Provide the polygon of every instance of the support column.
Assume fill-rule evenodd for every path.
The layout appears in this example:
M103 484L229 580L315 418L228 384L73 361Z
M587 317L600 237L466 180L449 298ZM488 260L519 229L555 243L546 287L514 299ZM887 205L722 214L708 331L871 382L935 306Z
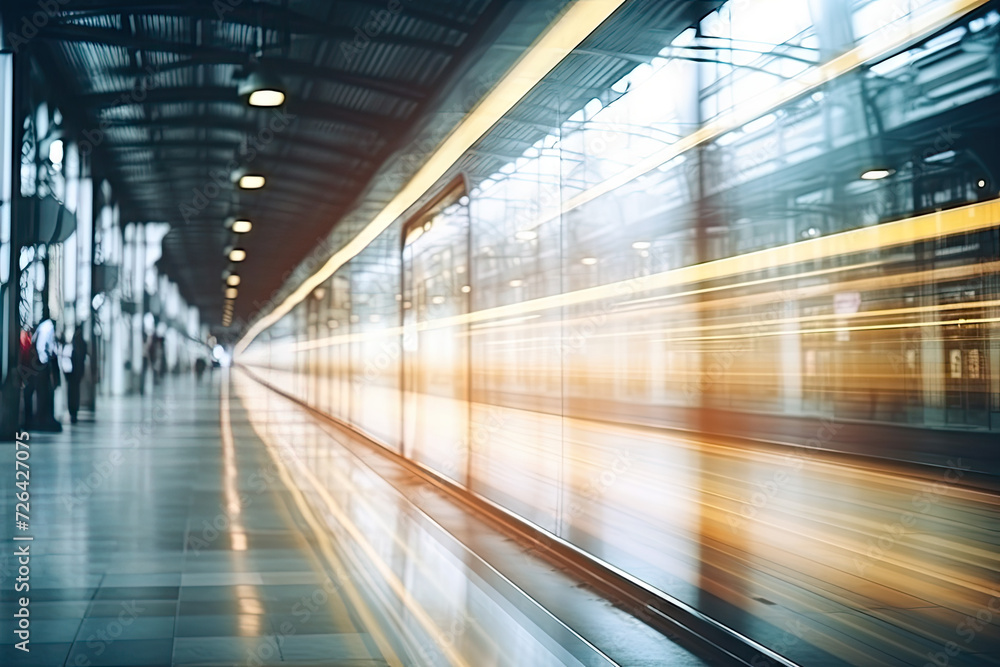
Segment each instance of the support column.
M0 402L0 440L13 441L19 425L22 373L20 366L20 270L19 261L20 249L25 237L23 206L19 196L21 176L21 148L23 141L23 105L27 97L27 58L25 54L17 54L0 51L0 258L0 305L2 312L0 323L3 351L0 357L0 371L2 375L2 388ZM8 47L4 42L5 26L16 24L17 15L12 7L0 14L0 50Z

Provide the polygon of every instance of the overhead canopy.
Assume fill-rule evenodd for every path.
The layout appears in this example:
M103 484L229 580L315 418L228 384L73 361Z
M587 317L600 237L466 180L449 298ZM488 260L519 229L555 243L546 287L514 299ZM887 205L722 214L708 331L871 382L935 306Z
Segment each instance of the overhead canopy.
M81 149L91 153L117 189L124 222L165 221L174 227L165 239L161 268L180 285L184 297L207 317L218 319L223 300L221 275L228 265L224 249L235 243L248 250L236 312L248 315L260 308L290 269L320 241L360 194L380 165L397 148L467 56L498 20L508 0L407 0L141 1L73 0L45 21L31 47L59 73L64 108L83 124ZM250 74L281 83L288 98L279 109L250 107L238 89ZM241 191L232 181L242 171L266 176L266 187L256 191ZM253 232L237 239L223 224L231 216L246 216L254 222ZM37 10L35 3L24 2L25 12Z

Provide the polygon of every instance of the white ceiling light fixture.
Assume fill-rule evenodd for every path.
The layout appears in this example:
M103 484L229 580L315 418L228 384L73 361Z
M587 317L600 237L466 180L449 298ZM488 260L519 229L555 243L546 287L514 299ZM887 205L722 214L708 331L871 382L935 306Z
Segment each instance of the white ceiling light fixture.
M253 226L251 221L246 219L237 219L232 221L230 228L233 233L241 234L250 232Z
M893 169L882 167L878 167L869 169L862 173L860 177L862 180L873 181L885 179L895 173Z
M282 105L286 98L286 86L278 75L261 64L266 42L265 26L262 20L256 27L256 50L247 63L236 76L241 79L238 89L238 94L248 105L256 107L276 107Z
M236 262L241 262L245 260L247 255L246 251L240 248L235 248L230 251L229 256L229 261Z
M263 188L266 182L264 175L254 174L246 174L239 177L238 184L241 189L250 190Z
M232 287L236 287L240 285L241 281L241 277L236 274L232 274L226 278L226 285Z
M240 85L238 89L239 94L250 106L261 107L275 107L280 106L286 101L285 87L280 78L265 71L252 71Z

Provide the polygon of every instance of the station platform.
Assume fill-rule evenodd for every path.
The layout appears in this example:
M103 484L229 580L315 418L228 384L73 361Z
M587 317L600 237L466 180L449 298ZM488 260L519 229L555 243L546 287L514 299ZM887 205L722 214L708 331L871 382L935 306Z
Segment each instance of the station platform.
M101 400L96 421L82 421L58 434L30 434L30 587L30 652L19 651L12 612L0 620L0 663L23 665L355 665L699 665L712 664L580 586L566 575L388 463L352 453L302 409L274 393L218 369L199 383L192 377L169 378L146 395ZM14 610L17 560L7 548L0 562L3 609ZM13 475L5 475L0 487L13 517ZM4 446L3 463L13 470L14 444Z

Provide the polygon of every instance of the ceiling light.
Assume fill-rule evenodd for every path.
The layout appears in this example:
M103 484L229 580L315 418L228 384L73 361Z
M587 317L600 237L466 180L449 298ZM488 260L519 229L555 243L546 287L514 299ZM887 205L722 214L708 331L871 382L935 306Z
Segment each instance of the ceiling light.
M467 285L463 285L461 289L461 292L467 294L471 292L471 286Z
M515 239L522 241L531 241L537 239L538 235L537 232L530 230L524 230L518 231L515 235Z
M519 279L515 279L510 281L509 285L515 288L519 287L523 285L523 281Z
M250 106L265 107L275 107L283 104L285 97L284 93L279 90L271 89L262 89L252 92L248 98L248 103Z
M240 248L234 248L229 254L229 260L233 262L239 262L244 261L247 255L246 251Z
M284 103L285 99L284 87L281 81L276 77L264 72L255 71L250 73L238 89L239 95L246 100L250 106L263 107L276 107Z
M228 276L226 280L226 284L231 287L235 287L241 284L241 280L240 276L236 274L231 274L233 275Z
M984 179L980 179L978 182L978 186L979 188L983 188L986 187L986 182Z
M632 248L638 250L645 250L651 247L651 243L647 241L637 241L632 244Z
M249 220L243 219L234 220L231 226L231 231L239 234L250 232L252 228L252 224Z
M874 168L866 171L861 175L861 179L871 181L884 179L894 173L893 169L883 168Z
M581 260L581 261L584 265L591 266L597 264L598 260L596 258L592 257L586 257Z
M238 184L241 189L259 189L263 187L265 183L265 178L261 175L248 174L240 177Z
M235 299L238 294L238 289L234 287L230 287L225 290L225 297L228 299Z

